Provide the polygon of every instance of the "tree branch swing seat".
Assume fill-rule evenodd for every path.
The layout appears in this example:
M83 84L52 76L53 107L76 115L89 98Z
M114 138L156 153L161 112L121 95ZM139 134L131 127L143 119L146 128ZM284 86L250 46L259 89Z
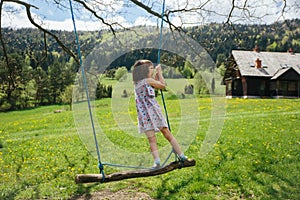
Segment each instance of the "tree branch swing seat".
M83 183L89 183L98 182L103 183L107 182L118 181L126 179L145 177L154 176L160 175L174 170L183 168L195 166L196 162L194 159L188 159L183 162L179 161L177 161L171 162L171 163L160 168L154 169L129 170L128 171L118 172L110 174L103 176L103 174L77 174L75 178L75 182L78 184Z
M75 20L71 0L69 0L72 18L76 40L79 62L83 78L83 83L86 93L89 111L93 133L95 143L96 147L100 172L99 174L77 174L74 181L78 184L98 182L102 183L115 181L119 181L125 179L154 176L160 175L174 170L189 167L195 166L197 162L193 159L187 159L183 161L177 158L177 160L166 165L164 163L161 167L157 168L148 168L124 171L120 172L116 172L111 174L105 175L104 172L104 168L100 158L100 153L96 136L92 114L89 97L85 74L84 67L82 67L82 59L81 55L79 42L78 38L78 34L76 30ZM160 38L160 45L158 49L158 58L157 63L160 64L160 52L162 44L162 34L163 24L164 18L165 0L163 0L162 11L161 15ZM166 120L169 127L170 128L167 111L162 90L160 90L161 95L164 108L166 116ZM173 153L173 149L166 161L170 158L171 153Z

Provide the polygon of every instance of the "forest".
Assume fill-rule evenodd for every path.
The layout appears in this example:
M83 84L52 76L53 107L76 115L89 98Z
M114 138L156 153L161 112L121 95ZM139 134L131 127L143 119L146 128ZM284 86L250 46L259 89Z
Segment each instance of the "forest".
M63 50L55 40L37 29L18 29L2 28L2 37L6 47L6 55L1 47L0 50L0 111L4 111L17 110L52 104L70 103L72 94L72 86L75 80L76 74L79 68L78 62ZM295 19L275 23L268 25L251 25L237 24L233 25L212 23L207 25L191 27L184 29L185 34L197 41L209 54L216 64L215 66L221 73L226 66L226 60L232 49L251 50L257 45L261 51L267 51L286 52L291 47L295 53L300 53L300 19ZM83 58L88 55L97 44L106 42L112 33L107 30L99 31L80 31L79 36L81 52ZM162 58L167 57L172 59L167 59L168 64L176 66L176 68L164 75L170 78L175 78L180 75L186 78L193 78L195 71L192 70L187 61L178 56L174 55L170 56L169 52L162 52ZM105 71L105 76L114 79L116 74L117 69L126 67L129 71L135 59L135 51L123 58L112 63L109 69ZM72 52L76 52L76 47L74 32L50 30L56 34L64 44L70 48ZM101 94L95 95L99 98L110 97L111 87L105 86L100 83L97 89ZM155 59L155 50L149 50L148 59Z

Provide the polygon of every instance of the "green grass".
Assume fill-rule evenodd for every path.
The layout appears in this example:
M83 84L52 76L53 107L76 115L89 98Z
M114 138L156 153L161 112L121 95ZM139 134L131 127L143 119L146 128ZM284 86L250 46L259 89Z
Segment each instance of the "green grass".
M190 157L196 158L197 163L196 167L181 169L160 176L127 180L103 184L95 184L75 185L74 176L79 173L98 173L97 160L88 153L78 136L71 111L64 111L60 113L53 113L57 109L65 109L61 106L52 106L42 107L30 110L0 113L0 199L65 199L82 194L88 194L100 189L107 189L115 191L125 188L146 192L154 198L161 199L271 199L300 199L300 131L299 127L300 117L300 99L234 99L226 100L226 116L223 131L213 150L203 157L199 152L209 124L211 99L205 98L198 99L201 117L199 121L198 134L186 153ZM96 114L102 127L109 132L116 124L110 111L110 99L104 99L96 102L96 107L102 109ZM178 129L179 101L190 101L190 99L178 100L167 100L168 109L174 132ZM129 145L125 146L133 151L138 147L147 152L147 144L128 140ZM129 115L134 120L135 114L131 98L130 102ZM119 134L111 135L117 143L117 138L121 137L122 131L115 131ZM116 170L109 167L108 171ZM160 145L164 145L163 140Z

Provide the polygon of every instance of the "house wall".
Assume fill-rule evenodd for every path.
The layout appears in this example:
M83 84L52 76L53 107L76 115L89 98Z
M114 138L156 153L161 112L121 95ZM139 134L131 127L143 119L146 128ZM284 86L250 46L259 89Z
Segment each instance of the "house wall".
M272 91L271 89L271 85L270 81L266 78L256 77L243 77L239 79L234 79L226 82L226 96L241 97L261 97L272 96L276 90L276 86L273 84L277 85L277 83L273 83L272 86L274 87Z
M272 96L282 96L299 97L300 95L300 81L296 81L280 80L275 80L270 83L271 95Z
M259 97L266 96L270 96L270 86L269 82L267 78L255 77L248 77L246 78L247 82L247 96L261 96Z
M243 92L242 81L241 79L235 79L234 81L233 79L232 86L232 95L235 96L243 96Z
M298 74L293 70L290 70L288 71L282 75L278 78L279 80L294 81L299 81L300 79L300 75Z
M227 80L225 81L226 89L226 97L232 97L232 80Z
M300 95L300 75L293 70L290 70L285 73L286 74L281 75L278 79L274 80L272 80L270 84L271 94L273 96L282 96L299 97Z
M293 80L299 78L300 76L296 76L292 73L288 73L284 76L282 76L276 80L270 80L269 78L255 77L248 77L234 78L230 80L226 81L226 96L235 97L275 97L279 96L286 97L300 97L300 80Z

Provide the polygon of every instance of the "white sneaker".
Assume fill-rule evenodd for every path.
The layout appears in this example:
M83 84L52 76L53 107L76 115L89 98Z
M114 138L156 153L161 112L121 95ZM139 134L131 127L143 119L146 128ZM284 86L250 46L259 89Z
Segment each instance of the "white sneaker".
M161 167L160 164L161 163L157 163L155 161L152 167L152 169L157 169Z
M183 162L188 159L188 157L184 155L185 156L180 156L179 159L179 161Z

